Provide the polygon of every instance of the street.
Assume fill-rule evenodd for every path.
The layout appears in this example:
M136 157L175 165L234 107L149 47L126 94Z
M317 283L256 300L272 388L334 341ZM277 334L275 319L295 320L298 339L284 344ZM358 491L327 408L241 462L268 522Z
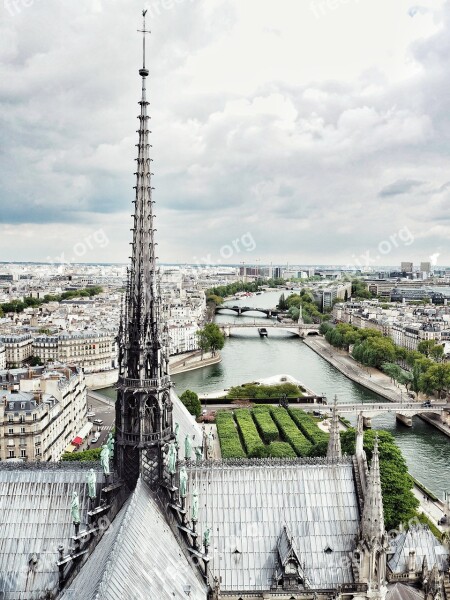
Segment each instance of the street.
M92 412L96 415L88 420L92 422L97 419L101 419L103 421L102 425L94 425L88 437L80 448L80 450L99 448L105 443L108 435L114 427L115 413L114 403L106 398L104 401L99 399L99 394L95 393L93 394L88 390L87 400L88 408L88 412ZM100 438L96 443L90 444L96 430L100 432Z

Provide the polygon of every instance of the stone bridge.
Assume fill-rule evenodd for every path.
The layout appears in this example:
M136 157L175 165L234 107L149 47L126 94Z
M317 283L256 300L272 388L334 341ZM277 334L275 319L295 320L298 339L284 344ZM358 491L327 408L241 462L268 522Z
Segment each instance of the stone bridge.
M216 307L215 312L216 314L220 314L223 310L235 312L238 316L242 316L244 313L251 312L257 312L265 314L267 318L275 317L283 312L276 308L272 308L268 309L267 308L245 307L240 306L234 305L236 306L222 306Z
M293 335L303 338L307 337L309 335L318 335L319 331L320 325L316 324L285 324L276 322L262 325L261 323L217 323L227 338L232 335L231 330L236 329L255 328L259 329L264 328L268 330L272 329L285 331Z
M419 414L434 413L441 414L441 419L444 423L450 411L450 404L445 402L433 402L430 407L423 406L420 402L409 402L405 401L400 403L393 403L389 402L378 404L337 404L337 410L340 415L344 416L347 414L362 414L363 418L364 426L368 428L371 427L371 419L376 416L388 413L395 413L397 419L407 426L412 426L412 417Z

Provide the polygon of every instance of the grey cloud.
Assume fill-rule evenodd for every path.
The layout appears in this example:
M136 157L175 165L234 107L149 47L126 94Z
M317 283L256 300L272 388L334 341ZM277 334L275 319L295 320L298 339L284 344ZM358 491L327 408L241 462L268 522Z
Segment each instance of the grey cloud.
M202 0L182 3L152 18L149 58L151 73L149 84L158 239L161 259L184 260L217 250L244 231L251 231L256 241L259 258L291 257L310 262L333 260L352 263L352 254L362 254L409 222L403 209L391 202L389 221L380 209L380 199L420 192L422 201L414 205L414 217L420 224L424 236L416 248L443 246L445 256L446 232L433 226L445 227L443 203L435 198L435 210L426 209L447 178L445 149L450 130L448 74L450 70L450 7L445 10L443 30L413 46L410 57L425 68L407 81L390 83L382 72L369 66L356 81L306 81L300 86L284 80L271 81L243 97L232 90L220 92L189 91L191 58L231 28L236 17L229 2L217 13ZM0 78L7 83L0 91L0 143L8 151L0 156L0 181L1 223L32 223L102 223L111 215L128 215L131 209L139 88L140 43L133 35L140 19L124 0L97 4L105 10L97 14L86 0L73 3L64 0L35 3L16 17L1 19L0 34L9 44L0 43ZM393 181L379 191L380 181Z
M422 186L426 182L415 180L404 180L400 179L385 187L380 190L379 195L381 197L386 197L399 195L407 193L412 191L418 187Z

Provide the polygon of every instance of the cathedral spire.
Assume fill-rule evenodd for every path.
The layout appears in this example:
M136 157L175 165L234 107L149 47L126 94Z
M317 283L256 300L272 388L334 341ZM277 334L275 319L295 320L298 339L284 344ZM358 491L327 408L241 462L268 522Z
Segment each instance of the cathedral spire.
M378 442L378 436L375 440L364 505L361 528L362 537L367 543L372 544L376 542L381 542L385 531L380 472Z
M327 454L327 458L338 459L342 457L341 443L340 436L340 429L339 416L337 410L337 397L335 397L330 428L330 435L328 445Z
M136 178L132 238L132 250L122 322L119 335L119 354L120 358L116 418L117 440L116 465L120 475L133 487L139 475L147 476L151 484L162 478L162 445L172 436L172 425L170 392L170 382L167 370L166 344L162 337L165 329L161 324L161 307L156 260L154 233L154 220L151 178L151 168L148 106L146 83L150 71L146 68L145 37L149 32L145 26L146 11L143 11L143 29L139 30L143 36L143 66L139 70L141 81L141 92L136 167Z

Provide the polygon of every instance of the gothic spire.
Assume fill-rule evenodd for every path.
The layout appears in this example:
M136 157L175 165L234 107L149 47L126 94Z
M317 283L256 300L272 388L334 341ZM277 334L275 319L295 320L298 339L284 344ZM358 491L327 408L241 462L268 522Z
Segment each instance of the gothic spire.
M159 292L157 284L157 277L154 232L154 221L151 179L151 161L150 154L148 105L146 83L149 72L145 65L145 37L149 32L145 26L145 11L143 11L143 54L143 65L139 72L142 80L139 121L136 168L136 176L132 249L131 264L128 275L128 293L123 335L124 349L121 371L122 376L138 380L160 378L165 374L165 361L162 355L163 347L159 328L160 308Z
M136 178L134 207L131 263L127 273L127 284L124 307L119 332L119 344L120 370L117 386L118 392L116 404L116 429L117 441L115 459L117 471L132 489L141 475L151 485L160 484L164 477L164 448L172 437L172 403L170 397L170 380L168 373L167 341L162 338L168 333L161 323L161 305L156 262L151 172L148 105L146 83L149 72L146 67L145 36L149 33L145 26L145 11L143 11L143 61L139 73L141 80L141 92L136 167Z
M341 458L342 454L341 448L339 416L337 410L337 398L335 397L330 428L330 435L328 445L327 454L327 458L336 459Z
M365 499L362 520L362 537L367 543L381 542L384 534L384 519L379 461L378 436L375 440Z

